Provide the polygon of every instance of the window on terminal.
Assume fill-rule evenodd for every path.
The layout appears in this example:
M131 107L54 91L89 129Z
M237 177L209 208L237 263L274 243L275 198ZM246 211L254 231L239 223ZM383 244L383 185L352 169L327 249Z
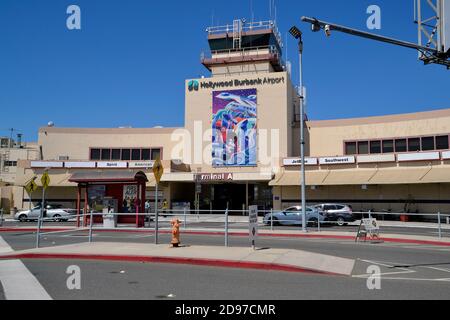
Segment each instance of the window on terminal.
M420 151L421 149L420 142L420 138L409 138L408 141L408 150L409 152L413 152Z
M91 149L90 152L90 159L93 160L100 160L100 149Z
M444 150L449 149L449 136L447 135L443 136L437 136L436 139L436 149L439 150Z
M101 152L101 160L111 160L111 149L102 149Z
M122 149L122 153L121 158L122 160L126 161L131 159L131 150L129 149Z
M396 140L395 141L395 152L399 153L400 152L406 152L407 150L407 143L406 139L398 139Z
M141 149L132 149L132 153L131 158L133 160L141 160Z
M435 150L435 144L434 137L423 137L422 139L421 137L422 146L422 150L425 151Z
M383 148L382 152L385 153L393 153L394 151L394 141L392 140L384 140L382 143L382 148Z
M370 152L368 152L369 150L368 145L368 141L361 141L359 142L358 143L358 154L367 154Z
M357 154L356 146L356 142L346 142L345 145L345 154L348 155L353 155Z
M112 149L111 154L111 160L121 160L121 149Z
M161 155L161 150L159 149L152 149L151 151L152 155L151 156L151 160L155 160L159 157L160 159Z
M370 141L370 153L373 154L377 154L381 153L381 141Z
M149 149L142 149L141 158L141 160L151 160L151 150Z

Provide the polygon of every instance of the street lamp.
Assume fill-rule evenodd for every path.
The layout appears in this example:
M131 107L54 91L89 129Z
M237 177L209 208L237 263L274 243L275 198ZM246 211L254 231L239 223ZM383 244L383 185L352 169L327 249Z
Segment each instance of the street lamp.
M302 231L307 233L306 224L306 200L305 167L305 158L304 149L305 145L304 136L304 103L303 80L303 74L302 57L303 49L302 32L294 25L289 31L289 32L294 38L298 40L299 60L299 84L300 106L300 142L301 164L301 199L302 221Z

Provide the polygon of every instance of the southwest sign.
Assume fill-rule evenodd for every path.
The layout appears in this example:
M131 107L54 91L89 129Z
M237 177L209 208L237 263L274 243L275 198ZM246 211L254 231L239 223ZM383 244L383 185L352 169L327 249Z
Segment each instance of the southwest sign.
M195 180L199 182L218 181L232 181L233 179L233 173L200 173L195 175Z
M332 164L352 164L356 163L356 160L354 156L350 156L348 157L333 157L321 158L320 157L319 162L321 165Z

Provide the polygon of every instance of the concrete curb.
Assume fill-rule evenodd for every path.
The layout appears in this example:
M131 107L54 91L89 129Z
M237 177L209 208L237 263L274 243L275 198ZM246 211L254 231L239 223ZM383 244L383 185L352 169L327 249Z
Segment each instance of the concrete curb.
M229 260L194 258L176 258L170 257L148 256L116 255L81 254L36 253L26 253L22 254L10 254L6 256L0 256L0 260L19 259L60 259L83 260L119 261L130 262L164 263L195 265L232 268L268 270L272 270L288 272L307 273L321 275L326 275L343 276L345 275L334 273L298 267L272 263L254 262L246 262Z

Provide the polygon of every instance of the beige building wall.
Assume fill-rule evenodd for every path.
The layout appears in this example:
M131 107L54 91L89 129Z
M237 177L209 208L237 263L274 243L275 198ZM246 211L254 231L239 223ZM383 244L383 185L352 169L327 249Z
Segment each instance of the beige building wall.
M292 127L294 108L293 103L294 90L288 74L284 71L276 73L261 73L255 76L247 75L243 76L219 77L196 79L201 84L198 91L189 91L187 80L185 91L186 100L185 111L185 126L194 142L191 146L190 157L185 157L185 162L192 164L192 167L203 172L257 172L263 167L276 170L283 158L293 155L292 140ZM213 168L210 164L210 159L205 161L211 153L212 103L213 103L212 92L216 91L242 89L257 88L257 124L259 133L263 130L267 132L268 139L263 139L263 135L259 134L258 141L258 150L264 150L263 142L267 147L269 153L273 143L278 143L279 151L272 155L268 153L272 164L263 164L258 153L258 167L251 167ZM201 88L202 83L236 80L254 80L259 78L271 78L282 79L281 83L218 88ZM278 139L272 141L271 136L272 130L276 130L278 134ZM202 150L202 153L196 155L194 150ZM205 130L209 130L209 134L203 134Z
M413 137L427 135L450 134L450 109L407 114L364 118L320 121L309 121L307 125L309 136L310 151L309 155L314 157L329 156L336 156L344 154L344 141L349 140L363 140L389 138Z
M47 127L39 128L39 146L42 146L43 160L58 160L62 157L67 157L71 160L89 160L90 156L90 148L147 148L162 148L162 159L170 159L171 150L174 143L171 141L172 133L177 128L157 128L141 129L133 128L99 129L67 128Z
M0 148L0 182L6 182L4 183L14 184L17 170L17 166L5 166L5 161L12 161L16 162L20 160L33 160L38 159L39 155L38 147L36 143L28 143L24 144L23 148L13 147L15 148Z

